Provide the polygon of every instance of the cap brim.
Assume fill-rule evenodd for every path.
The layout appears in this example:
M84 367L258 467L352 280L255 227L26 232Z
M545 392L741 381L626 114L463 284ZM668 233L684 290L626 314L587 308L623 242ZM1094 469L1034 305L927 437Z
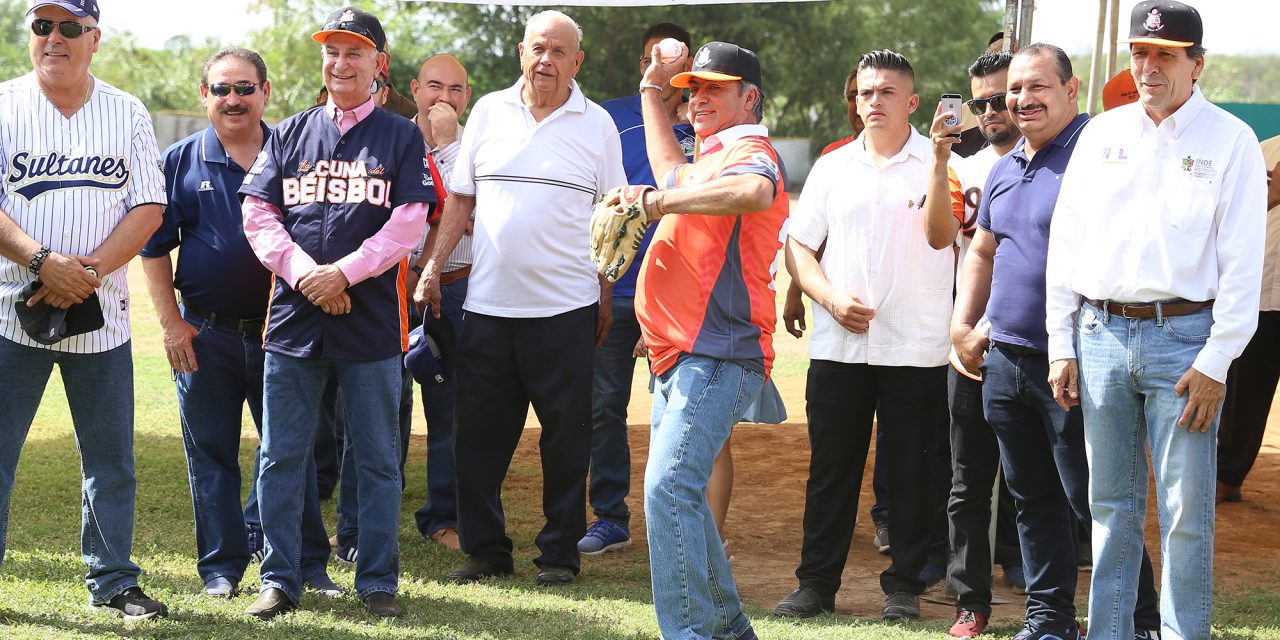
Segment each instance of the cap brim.
M47 6L55 6L65 10L77 17L91 17L91 14L75 6L68 3L56 2L44 2L31 7L25 15L29 15L38 9Z
M1194 45L1194 42L1170 40L1151 37L1137 37L1118 40L1118 44L1149 44L1158 46L1175 47L1189 47Z
M339 29L317 31L311 35L312 39L318 43L325 44L328 38L335 34L345 34L356 38L364 42L376 50L377 46L373 41L366 37L351 31Z
M707 71L692 71L679 73L671 79L670 83L673 87L682 88L687 88L691 79L696 78L711 81L737 81L742 79L741 77L722 73Z

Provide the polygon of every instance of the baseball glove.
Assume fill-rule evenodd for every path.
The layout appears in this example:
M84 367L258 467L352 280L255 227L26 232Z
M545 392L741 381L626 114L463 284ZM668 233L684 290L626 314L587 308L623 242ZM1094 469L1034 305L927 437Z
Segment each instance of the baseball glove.
M643 204L644 194L654 188L646 185L631 185L616 188L607 193L593 209L591 220L591 255L598 272L611 282L616 282L631 265L641 245L648 225L651 219Z

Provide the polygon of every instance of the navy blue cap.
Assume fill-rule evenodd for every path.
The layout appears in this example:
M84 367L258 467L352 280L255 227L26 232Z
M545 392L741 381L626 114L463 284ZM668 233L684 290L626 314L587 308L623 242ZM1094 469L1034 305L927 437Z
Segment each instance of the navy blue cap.
M27 16L37 9L44 6L56 6L62 8L77 17L91 17L96 21L100 19L100 11L96 0L33 0L27 14Z
M446 366L446 356L452 350L454 341L454 332L451 324L446 317L436 318L428 316L421 325L412 330L409 335L409 351L405 354L404 365L417 383L426 385L443 383L451 373Z
M386 51L386 36L383 28L378 18L369 13L353 7L345 7L331 13L320 30L312 34L312 39L323 45L329 36L338 33L348 33L361 39L380 52Z
M1177 47L1187 47L1201 44L1203 39L1203 23L1200 15L1194 7L1174 0L1146 0L1135 5L1131 14L1131 25L1129 38L1119 40L1120 44L1146 43L1158 46Z

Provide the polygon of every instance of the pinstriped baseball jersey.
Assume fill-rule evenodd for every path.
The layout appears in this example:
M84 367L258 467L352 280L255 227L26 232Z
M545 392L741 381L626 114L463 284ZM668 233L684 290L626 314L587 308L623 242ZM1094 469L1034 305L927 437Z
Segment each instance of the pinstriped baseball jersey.
M68 119L42 94L33 72L0 84L0 173L3 177L0 207L25 233L55 252L87 256L100 246L130 209L146 204L167 204L156 139L148 111L137 98L95 78L93 91L85 105ZM22 330L12 308L22 289L34 279L28 268L0 256L0 337L28 346L77 353L98 353L121 345L130 338L127 266L105 276L98 293L105 321L103 329L69 338L47 347L31 340Z

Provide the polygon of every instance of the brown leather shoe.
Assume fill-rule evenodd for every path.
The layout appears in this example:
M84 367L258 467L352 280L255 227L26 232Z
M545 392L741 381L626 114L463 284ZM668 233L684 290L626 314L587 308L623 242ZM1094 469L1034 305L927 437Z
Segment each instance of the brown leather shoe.
M432 533L429 537L431 541L454 551L460 551L460 539L456 528L442 528Z
M378 617L398 617L402 615L402 609L397 605L395 595L387 592L373 592L363 600L367 609L370 614Z
M275 588L268 588L263 590L253 604L248 607L245 612L248 615L256 617L261 620L266 621L295 609L297 605L291 601L282 590Z
M1241 487L1229 485L1221 481L1217 481L1216 488L1216 504L1241 502L1243 499Z

